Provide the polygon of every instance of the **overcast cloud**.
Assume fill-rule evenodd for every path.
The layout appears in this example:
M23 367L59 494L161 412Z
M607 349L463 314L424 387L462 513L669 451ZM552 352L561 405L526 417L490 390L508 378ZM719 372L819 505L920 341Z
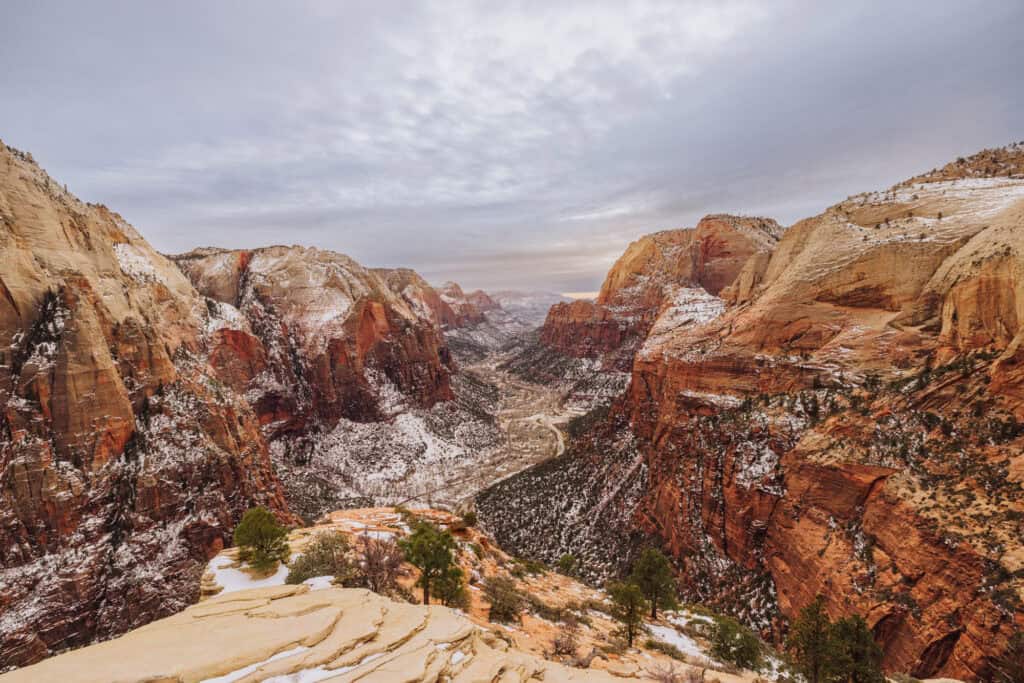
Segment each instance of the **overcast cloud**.
M788 224L856 192L881 187L978 149L1024 138L1024 4L1018 0L975 2L555 2L251 2L65 2L3 0L0 14L0 139L32 153L49 172L85 200L103 202L124 215L159 249L174 253L202 245L237 247L298 243L343 251L368 266L413 266L433 281L454 278L470 286L592 291L629 240L653 230L692 225L707 212L763 214Z

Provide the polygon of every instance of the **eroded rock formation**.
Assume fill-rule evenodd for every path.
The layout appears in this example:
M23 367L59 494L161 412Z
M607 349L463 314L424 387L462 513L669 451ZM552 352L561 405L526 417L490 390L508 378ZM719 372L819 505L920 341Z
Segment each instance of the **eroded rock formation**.
M243 396L220 382L209 361L217 349L208 332L222 321L173 264L155 252L121 217L101 206L83 204L60 187L25 154L0 145L0 403L0 665L26 664L55 651L118 633L181 609L196 598L195 578L209 556L219 550L243 510L260 503L291 520L254 413Z
M982 679L1012 633L1024 627L1024 438L1020 362L1024 210L1023 145L978 154L882 192L857 195L787 229L773 248L728 263L734 280L661 306L639 342L628 391L573 444L567 456L501 483L480 498L480 514L504 545L554 561L563 551L580 554L595 578L620 569L638 545L656 541L677 556L690 595L739 614L765 632L780 635L788 619L820 592L833 616L863 613L886 651L886 668L924 676ZM629 267L611 273L596 307L620 292L633 292L635 309L648 310L653 297ZM605 344L603 336L580 332L582 354ZM648 262L647 249L633 245L619 263ZM685 262L655 267L656 272L699 273ZM549 342L571 344L572 336L549 338ZM569 306L551 316L569 317Z

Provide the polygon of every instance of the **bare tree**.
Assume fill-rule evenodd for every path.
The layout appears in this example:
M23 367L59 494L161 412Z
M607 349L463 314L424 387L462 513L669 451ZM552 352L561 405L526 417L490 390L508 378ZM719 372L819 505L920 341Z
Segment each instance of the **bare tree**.
M570 615L564 619L562 627L553 640L553 653L556 655L562 655L575 656L577 650L579 645L578 640L579 625L577 620Z
M403 553L393 539L377 539L364 534L360 536L358 549L360 562L367 586L371 591L382 594L392 591L397 585L397 579L402 573L402 566L404 559Z

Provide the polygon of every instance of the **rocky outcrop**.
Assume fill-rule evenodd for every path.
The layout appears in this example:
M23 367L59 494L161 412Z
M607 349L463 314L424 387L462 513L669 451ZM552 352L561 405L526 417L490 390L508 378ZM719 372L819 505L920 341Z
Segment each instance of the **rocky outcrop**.
M494 633L476 627L462 614L445 607L401 604L362 589L332 588L310 591L308 585L259 588L218 597L117 639L57 657L2 677L6 681L72 680L98 683L119 680L169 680L194 682L224 676L241 681L258 681L279 676L331 676L340 680L391 681L408 680L599 681L622 680L603 671L573 669L512 648Z
M712 215L702 219L694 229L672 230L652 234L633 242L610 270L595 301L583 300L552 306L541 332L540 341L544 345L572 357L599 358L606 369L629 370L634 354L663 308L673 305L681 290L699 290L716 297L735 281L747 263L756 255L763 259L771 253L782 232L780 226L770 219Z
M56 651L119 633L180 609L197 597L194 578L210 555L220 549L241 513L260 503L291 520L254 412L241 394L219 381L209 359L217 353L208 331L224 322L173 264L155 252L121 217L101 206L83 204L59 186L25 154L0 145L0 340L0 665L27 664Z
M820 593L833 616L862 613L885 650L886 668L916 675L984 679L1013 632L1024 627L1024 546L1020 518L1024 515L1020 282L1024 225L1023 145L975 156L882 192L857 195L787 229L772 251L751 253L731 284L716 292L680 288L671 305L662 304L639 345L627 394L558 460L503 482L482 497L481 516L503 544L553 560L565 551L583 555L595 578L616 571L642 542L657 542L677 557L688 596L736 613L776 638L799 609ZM629 288L645 301L643 268L628 267L607 282L603 300ZM621 262L646 262L645 248L631 247ZM694 272L689 266L656 266L656 272ZM585 493L566 504L569 490Z
M484 292L478 289L466 294L457 283L450 281L441 286L440 296L453 312L454 320L451 326L456 328L474 325L484 321L486 312L499 309L500 305Z
M342 254L300 247L271 247L247 251L197 250L173 258L200 292L229 310L238 323L216 331L214 359L224 380L243 389L272 437L305 433L311 429L330 428L341 418L363 421L379 420L392 412L388 402L395 391L423 408L452 397L449 379L452 363L439 329L445 322L446 308L438 295L412 271L370 271Z

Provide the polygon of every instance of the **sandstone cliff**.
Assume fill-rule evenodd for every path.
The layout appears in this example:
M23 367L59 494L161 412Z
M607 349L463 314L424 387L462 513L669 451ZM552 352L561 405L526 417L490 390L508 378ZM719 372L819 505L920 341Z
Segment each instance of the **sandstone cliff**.
M220 547L244 509L262 503L290 520L255 414L241 395L220 381L211 364L218 350L210 332L229 322L217 306L209 306L174 265L154 251L121 217L101 206L84 204L61 188L26 155L0 144L0 383L0 662L4 665L33 662L53 652L121 632L182 608L196 598L195 578L205 560Z
M863 613L886 651L886 668L916 675L982 679L1014 631L1024 627L1024 440L1020 353L1024 215L1023 145L981 153L882 192L857 195L787 229L770 253L752 253L716 301L709 290L662 308L639 346L627 394L574 443L566 457L499 484L480 499L481 515L504 545L553 560L564 551L583 555L593 576L606 575L643 543L657 542L676 555L690 596L730 609L765 631L781 635L786 621L820 592L832 614ZM605 303L632 280L617 274L601 293ZM632 262L641 248L633 246L622 261Z
M552 307L540 335L540 343L567 356L600 359L606 369L629 370L635 352L662 309L680 306L679 300L697 296L712 301L735 281L743 268L755 255L765 258L771 253L782 231L778 224L769 219L714 215L703 218L694 229L672 230L652 234L633 242L610 270L595 301L581 300Z
M172 257L201 293L236 312L241 325L218 331L215 343L229 347L219 368L224 381L246 393L272 438L287 434L300 434L312 428L330 428L340 417L361 421L379 420L395 411L389 403L397 394L425 407L451 398L449 355L440 334L435 310L422 304L422 299L405 296L412 284L397 291L380 273L367 269L343 254L310 248L278 247L238 251L203 249Z

